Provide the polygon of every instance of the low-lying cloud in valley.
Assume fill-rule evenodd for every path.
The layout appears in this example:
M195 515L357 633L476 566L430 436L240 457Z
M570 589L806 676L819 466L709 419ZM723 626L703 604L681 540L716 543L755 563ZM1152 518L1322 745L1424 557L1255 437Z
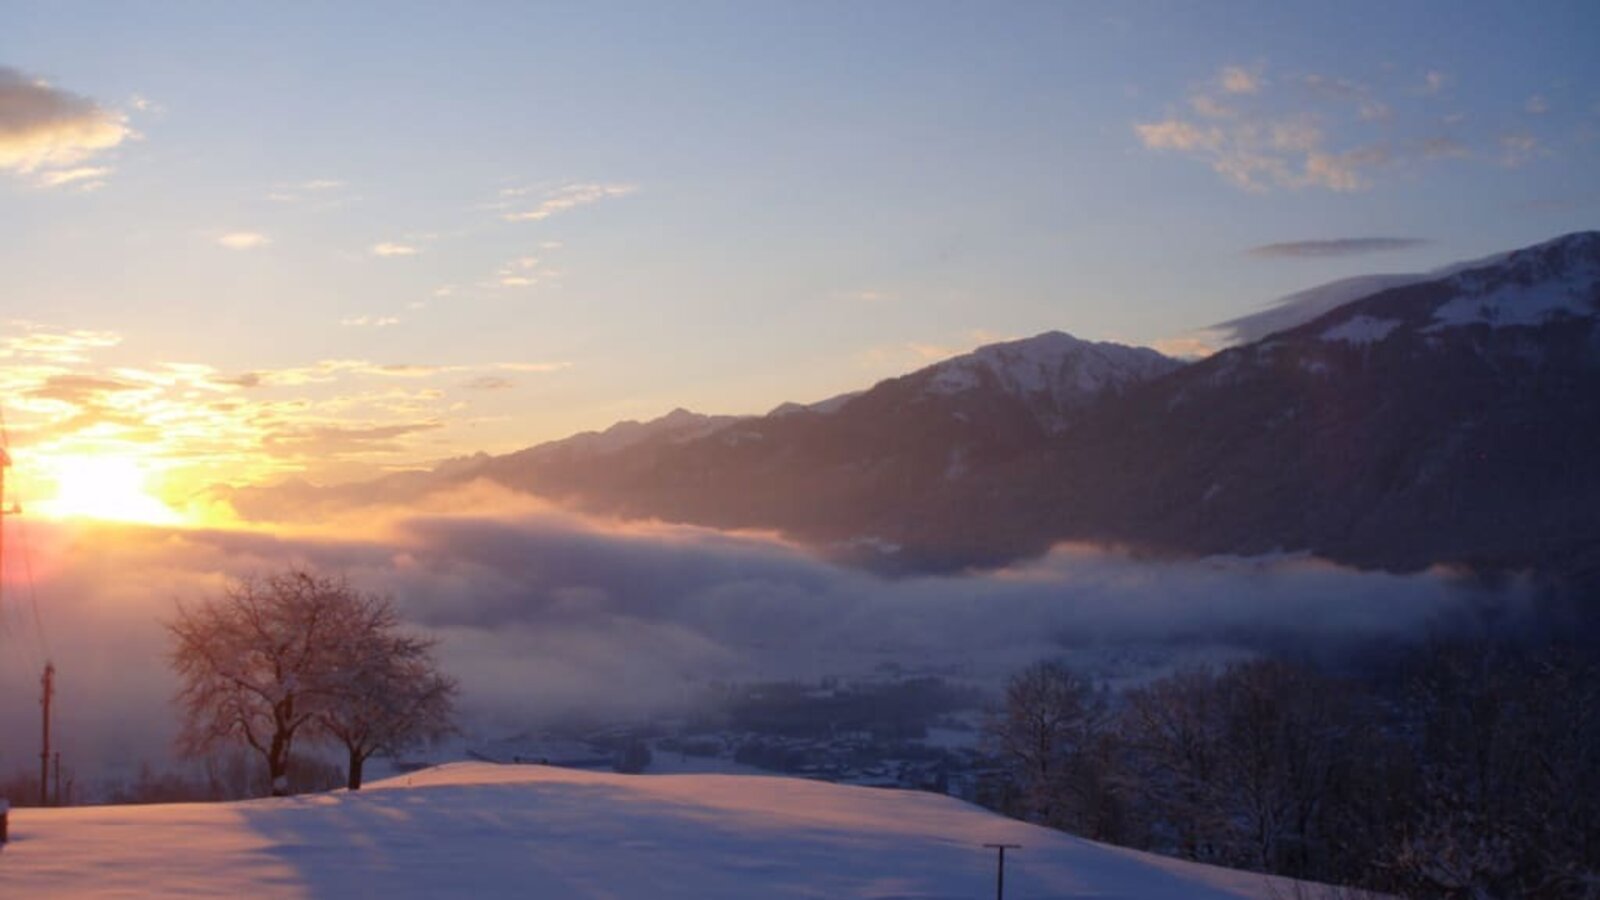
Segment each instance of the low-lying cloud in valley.
M59 666L58 735L65 759L85 775L133 772L141 760L165 762L174 728L164 622L178 603L214 596L229 578L295 564L345 574L360 588L392 595L411 623L439 637L441 663L462 682L468 729L487 736L576 712L623 718L681 710L710 682L867 675L887 663L992 685L1032 659L1065 653L1123 678L1253 640L1417 635L1437 618L1483 597L1446 574L1359 573L1309 559L1153 561L1085 547L1059 547L1044 559L992 573L893 580L829 564L775 538L660 524L628 524L590 519L476 484L463 495L420 512L395 512L358 530L336 520L317 533L168 529L34 523L31 552L43 641L36 636L22 569L13 553L1 606L0 775L24 769L36 758L38 668L48 654ZM1113 650L1135 646L1154 650L1135 666Z

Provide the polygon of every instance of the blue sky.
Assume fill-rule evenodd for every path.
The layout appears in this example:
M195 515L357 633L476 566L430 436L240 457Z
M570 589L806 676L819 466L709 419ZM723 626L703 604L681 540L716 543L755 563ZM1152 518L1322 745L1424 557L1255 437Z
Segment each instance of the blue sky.
M1418 270L1593 227L1600 218L1600 6L1590 3L1254 3L116 4L0 2L0 75L42 107L0 106L0 312L20 437L62 452L105 452L143 440L152 466L262 475L306 467L332 477L480 449L501 450L682 405L707 412L751 412L858 387L985 341L1059 328L1084 337L1155 345L1324 280L1368 272ZM1415 240L1359 254L1251 254L1260 245L1379 237ZM134 384L136 388L58 381L63 375ZM156 437L128 421L162 422Z

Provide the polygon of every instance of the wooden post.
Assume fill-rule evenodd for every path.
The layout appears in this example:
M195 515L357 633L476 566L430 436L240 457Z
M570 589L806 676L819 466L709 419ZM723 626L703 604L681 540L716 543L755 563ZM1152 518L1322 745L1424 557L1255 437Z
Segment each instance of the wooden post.
M40 806L49 806L50 721L50 712L54 689L53 684L54 668L52 663L47 662L41 679L42 735L42 748L40 756L41 765L40 776Z
M997 900L1003 900L1004 894L1004 881L1005 853L1007 849L1020 849L1020 845L1001 843L986 843L984 847L997 849L998 854L997 865L997 889L996 896Z
M8 829L9 801L0 797L0 845L6 844L8 838Z

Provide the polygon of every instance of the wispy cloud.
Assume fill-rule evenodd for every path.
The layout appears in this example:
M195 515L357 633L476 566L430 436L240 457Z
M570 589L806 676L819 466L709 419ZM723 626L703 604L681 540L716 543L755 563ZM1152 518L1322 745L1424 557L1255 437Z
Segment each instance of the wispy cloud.
M443 427L437 420L388 424L345 425L341 424L290 425L267 432L263 440L263 448L271 455L297 457L315 456L323 458L397 451L405 448L402 439Z
M106 166L95 167L95 175L84 175L86 161L120 145L134 134L122 113L103 107L89 98L60 89L11 67L0 66L0 170L34 177L36 183L47 188L82 181L86 178L100 179L110 171Z
M382 242L371 246L370 254L381 257L402 257L415 256L421 251L414 245L391 242Z
M236 231L223 234L217 238L216 243L223 247L234 250L248 250L264 247L271 243L271 239L263 233L251 231Z
M1426 72L1419 81L1401 81L1395 74L1379 74L1375 83L1322 73L1278 74L1269 79L1264 67L1227 66L1210 77L1191 84L1180 102L1169 104L1164 116L1132 124L1135 137L1149 150L1181 155L1203 163L1228 183L1248 191L1315 188L1339 192L1363 191L1374 185L1387 173L1455 158L1496 159L1513 168L1545 154L1541 139L1527 134L1500 135L1481 129L1471 134L1462 115L1437 108L1453 80L1440 70ZM1544 95L1534 94L1522 104L1523 113L1540 117L1551 109Z
M359 316L347 317L340 320L341 326L360 327L387 327L399 324L401 321L398 317L361 315Z
M1500 140L1500 163L1509 168L1519 168L1544 153L1543 148L1538 138L1530 134L1520 133L1503 135Z
M282 203L293 204L311 204L318 208L331 208L343 205L351 199L347 191L349 184L343 180L332 178L316 178L295 182L282 182L275 184L267 194L267 199Z
M1250 256L1269 259L1290 258L1318 258L1351 256L1415 248L1429 243L1427 239L1407 237L1358 237L1271 243L1251 248L1245 252Z
M1255 94L1260 92L1264 83L1264 79L1260 69L1249 69L1238 66L1228 66L1220 71L1218 78L1219 85L1223 91L1229 94Z
M571 368L572 363L564 361L554 362L513 362L499 363L495 367L502 370L508 371L530 373L547 373L559 371Z
M638 189L637 185L621 183L578 183L567 185L545 192L535 205L528 209L505 212L501 217L510 222L540 221L577 208L598 203L607 199L622 197L635 193ZM519 197L526 193L526 189L506 189L501 196Z
M79 166L70 168L51 170L39 173L36 179L37 183L44 187L55 187L69 185L80 191L89 191L104 186L106 177L114 170L104 166Z
M1265 70L1230 66L1188 92L1189 114L1172 114L1155 122L1137 123L1133 130L1147 149L1181 153L1201 159L1228 182L1245 190L1260 191L1275 187L1297 188L1316 187L1337 191L1358 191L1370 185L1369 171L1389 163L1393 151L1377 140L1364 143L1336 142L1328 127L1331 116L1318 105L1346 111L1360 122L1387 121L1392 111L1357 82L1314 74L1289 80L1303 90L1308 102L1296 104L1268 96Z
M0 359L38 361L58 364L86 362L94 351L116 346L122 342L122 336L114 332L93 330L63 330L27 321L12 321L10 327L21 330L21 334L8 336L0 340Z
M492 280L484 282L479 286L489 288L501 287L517 289L533 287L542 284L553 284L562 272L546 267L539 256L528 254L511 259L497 270Z
M833 296L842 300L866 303L877 303L889 301L895 299L895 295L891 292L885 290L869 288L863 289L836 291Z

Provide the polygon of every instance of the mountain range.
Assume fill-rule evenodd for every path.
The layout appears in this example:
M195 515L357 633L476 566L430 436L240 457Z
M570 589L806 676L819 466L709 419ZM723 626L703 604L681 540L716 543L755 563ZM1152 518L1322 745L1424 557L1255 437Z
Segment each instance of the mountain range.
M1146 552L1189 555L1306 552L1350 565L1404 571L1439 565L1570 574L1600 572L1600 232L1585 232L1424 275L1352 278L1294 296L1266 313L1217 326L1246 341L1196 362L1183 363L1145 348L1088 342L1057 331L987 347L819 404L785 404L760 417L712 417L680 410L648 423L626 423L504 455L458 459L436 469L331 490L301 485L235 492L243 514L332 501L395 500L478 477L604 514L777 531L838 559L894 573L1004 565L1064 541L1111 543Z

